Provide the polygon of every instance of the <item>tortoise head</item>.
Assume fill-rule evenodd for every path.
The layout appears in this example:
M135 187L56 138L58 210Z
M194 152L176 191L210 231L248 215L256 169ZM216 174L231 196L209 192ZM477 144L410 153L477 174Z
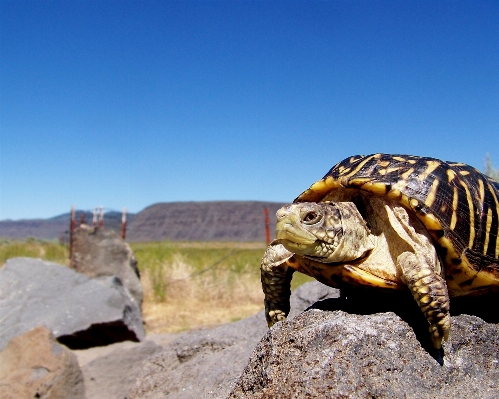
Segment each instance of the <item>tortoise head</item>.
M286 249L297 254L326 263L349 261L361 258L374 247L369 230L357 207L351 202L322 202L318 203L310 202L304 202L287 205L277 211L276 237Z

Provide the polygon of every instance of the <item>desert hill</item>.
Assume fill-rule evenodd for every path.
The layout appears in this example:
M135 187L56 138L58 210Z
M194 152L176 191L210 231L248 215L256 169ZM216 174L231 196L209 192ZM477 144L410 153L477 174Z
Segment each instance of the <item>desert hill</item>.
M69 236L70 216L69 212L47 219L34 219L12 220L4 220L0 221L0 238L15 239L25 239L29 237L46 240L62 239L67 241ZM119 231L121 227L121 213L117 212L107 212L104 216L104 227ZM92 224L92 213L87 211L77 210L76 215L77 224L80 220L82 214L86 224ZM129 222L133 220L134 214L127 215Z
M264 208L268 208L269 214L271 235L275 229L275 213L284 204L272 202L248 201L215 201L211 202L180 202L160 203L149 206L137 214L129 226L126 240L135 241L181 240L196 241L265 241L265 229Z
M276 222L274 213L284 204L274 202L252 201L211 201L209 202L180 202L158 203L150 206L136 214L128 214L127 241L157 241L166 240L207 241L265 241L264 208L268 209L269 213L271 237L273 237ZM23 239L30 237L49 240L63 238L68 236L70 214L66 213L49 219L9 220L0 221L0 238ZM104 217L104 226L119 232L121 224L121 214L117 212L107 212ZM90 212L76 211L76 220L80 221L80 215L84 213L86 223L91 223L92 217Z

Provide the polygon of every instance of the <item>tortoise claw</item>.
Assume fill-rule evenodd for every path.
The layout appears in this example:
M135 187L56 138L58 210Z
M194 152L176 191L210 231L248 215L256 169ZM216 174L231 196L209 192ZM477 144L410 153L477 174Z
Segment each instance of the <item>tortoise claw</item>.
M270 310L268 313L267 321L268 325L269 328L273 326L276 322L282 321L286 319L287 315L284 311L280 310Z
M434 347L437 349L440 349L444 340L447 341L449 337L451 321L450 323L450 315L448 314L438 321L438 322L430 324L429 330L431 339Z

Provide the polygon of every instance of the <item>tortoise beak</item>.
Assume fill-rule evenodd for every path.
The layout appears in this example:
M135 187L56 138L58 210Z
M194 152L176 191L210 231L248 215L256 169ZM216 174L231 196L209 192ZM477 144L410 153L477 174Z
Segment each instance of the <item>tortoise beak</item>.
M286 205L277 211L276 215L277 217L276 234L276 238L284 241L283 245L287 246L286 241L296 244L300 246L305 245L311 245L317 241L317 237L304 228L302 226L299 211L292 205Z

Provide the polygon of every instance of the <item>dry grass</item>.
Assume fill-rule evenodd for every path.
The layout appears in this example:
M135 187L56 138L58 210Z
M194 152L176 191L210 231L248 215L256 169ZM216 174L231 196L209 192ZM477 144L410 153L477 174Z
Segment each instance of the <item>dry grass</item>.
M148 333L158 333L175 332L217 325L241 319L254 314L263 308L263 295L260 280L259 264L265 249L264 243L190 242L166 242L130 243L138 262L144 294L143 315ZM0 266L11 257L23 256L40 258L62 264L67 264L68 252L66 247L54 242L30 239L23 241L0 240ZM296 272L292 284L292 289L309 280L309 278Z
M176 332L188 329L215 325L233 321L252 315L262 308L263 296L260 281L256 277L252 266L247 265L246 270L241 270L235 273L227 269L198 270L187 263L180 254L175 254L171 262L164 262L159 268L146 270L141 277L144 292L143 316L149 333Z
M0 241L0 267L3 266L8 259L16 257L26 257L39 258L57 263L66 265L67 263L69 253L66 246L64 246L56 242L33 239L34 238L29 238L24 241L16 240L4 240Z

